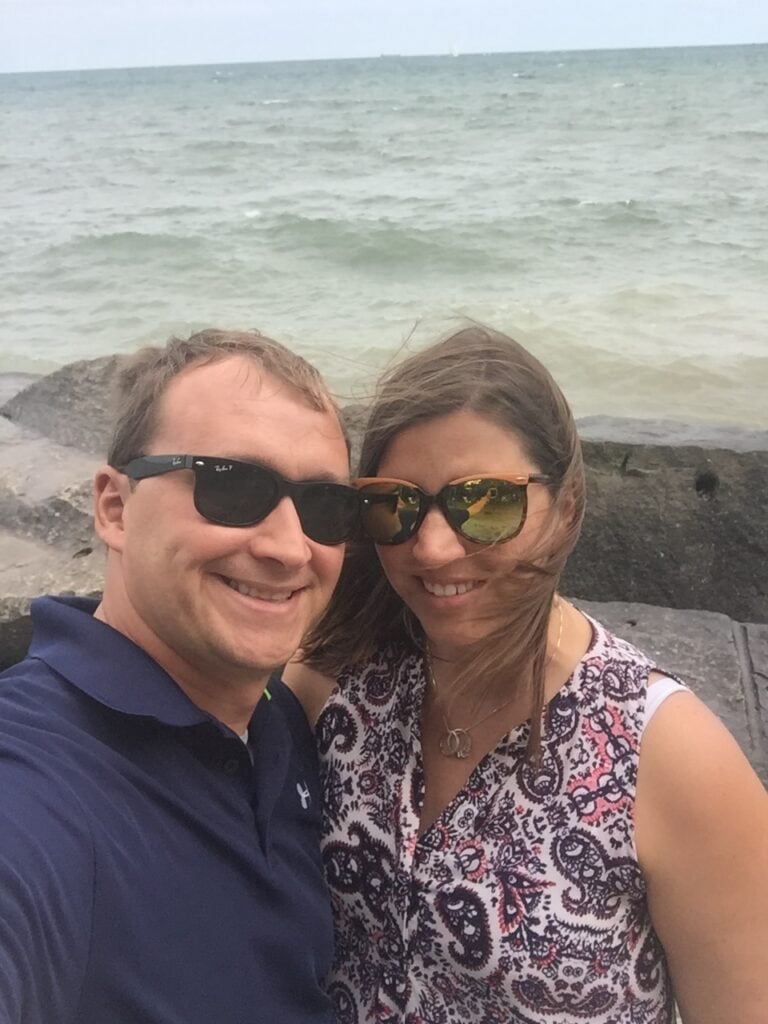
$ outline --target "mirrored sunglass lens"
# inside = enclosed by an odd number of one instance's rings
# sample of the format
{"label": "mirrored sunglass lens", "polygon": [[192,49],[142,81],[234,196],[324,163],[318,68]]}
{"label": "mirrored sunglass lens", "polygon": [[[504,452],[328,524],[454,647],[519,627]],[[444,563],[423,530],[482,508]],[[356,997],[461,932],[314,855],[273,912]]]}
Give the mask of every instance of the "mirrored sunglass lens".
{"label": "mirrored sunglass lens", "polygon": [[388,483],[366,485],[361,491],[361,516],[363,527],[370,538],[380,544],[394,544],[402,542],[410,537],[418,520],[421,507],[421,495],[417,489]]}
{"label": "mirrored sunglass lens", "polygon": [[270,473],[258,467],[238,464],[223,461],[210,463],[196,470],[195,495],[195,505],[201,515],[213,522],[224,525],[243,526],[255,524],[267,516],[276,504],[278,493],[277,482]]}
{"label": "mirrored sunglass lens", "polygon": [[446,488],[446,507],[450,520],[463,536],[477,543],[490,544],[509,539],[518,532],[524,519],[526,501],[524,487],[506,481],[487,478],[476,478]]}
{"label": "mirrored sunglass lens", "polygon": [[323,544],[339,544],[349,539],[353,533],[358,513],[358,498],[355,492],[344,486],[331,483],[318,483],[309,485],[303,490],[298,501],[298,511],[303,531],[310,539]]}

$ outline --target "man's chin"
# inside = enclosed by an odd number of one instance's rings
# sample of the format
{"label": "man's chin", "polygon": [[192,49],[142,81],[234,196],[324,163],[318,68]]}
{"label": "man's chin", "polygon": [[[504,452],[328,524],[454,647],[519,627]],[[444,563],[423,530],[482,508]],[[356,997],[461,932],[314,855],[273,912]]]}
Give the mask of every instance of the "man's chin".
{"label": "man's chin", "polygon": [[238,657],[236,661],[237,667],[237,674],[245,680],[267,679],[272,675],[281,675],[285,666],[294,656],[300,645],[300,639],[292,644],[273,648],[269,650]]}

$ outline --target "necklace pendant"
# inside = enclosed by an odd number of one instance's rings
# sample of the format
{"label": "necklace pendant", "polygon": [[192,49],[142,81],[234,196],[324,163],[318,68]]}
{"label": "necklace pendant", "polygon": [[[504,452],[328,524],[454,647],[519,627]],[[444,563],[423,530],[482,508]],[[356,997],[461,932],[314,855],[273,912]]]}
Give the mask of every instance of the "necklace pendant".
{"label": "necklace pendant", "polygon": [[447,757],[454,757],[458,759],[466,759],[470,754],[472,743],[468,730],[460,728],[448,729],[446,733],[441,739],[439,745],[440,752]]}

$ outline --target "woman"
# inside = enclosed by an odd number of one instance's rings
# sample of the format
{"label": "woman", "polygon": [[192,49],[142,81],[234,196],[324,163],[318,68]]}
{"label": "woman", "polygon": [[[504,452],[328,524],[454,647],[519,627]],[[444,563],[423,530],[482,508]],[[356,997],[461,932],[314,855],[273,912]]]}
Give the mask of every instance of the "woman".
{"label": "woman", "polygon": [[366,540],[351,546],[333,604],[287,675],[317,727],[325,799],[324,858],[336,916],[338,950],[330,985],[340,1024],[500,1024],[504,1022],[563,1024],[659,1024],[673,1021],[672,984],[686,1024],[764,1024],[768,1017],[768,812],[766,795],[729,733],[685,687],[557,594],[558,580],[579,533],[584,507],[584,474],[578,438],[567,402],[545,368],[518,344],[498,333],[472,326],[409,358],[384,377],[362,448],[360,488]]}

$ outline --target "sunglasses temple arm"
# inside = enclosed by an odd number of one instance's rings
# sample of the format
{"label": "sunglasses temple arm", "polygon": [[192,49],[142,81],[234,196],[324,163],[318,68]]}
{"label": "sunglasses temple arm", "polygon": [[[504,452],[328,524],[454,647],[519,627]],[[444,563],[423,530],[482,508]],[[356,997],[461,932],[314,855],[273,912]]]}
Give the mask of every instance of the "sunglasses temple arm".
{"label": "sunglasses temple arm", "polygon": [[196,457],[190,455],[168,456],[150,456],[140,457],[131,461],[123,470],[131,469],[131,474],[137,478],[147,478],[162,475],[172,470],[180,469],[193,468]]}

